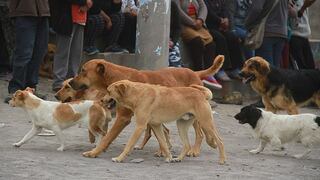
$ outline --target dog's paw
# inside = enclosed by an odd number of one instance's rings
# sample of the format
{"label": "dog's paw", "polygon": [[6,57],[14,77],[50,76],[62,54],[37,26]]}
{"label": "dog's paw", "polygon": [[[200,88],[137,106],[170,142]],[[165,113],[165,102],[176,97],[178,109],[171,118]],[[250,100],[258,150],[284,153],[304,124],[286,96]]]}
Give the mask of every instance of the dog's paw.
{"label": "dog's paw", "polygon": [[200,154],[200,149],[195,148],[191,148],[187,153],[186,155],[189,157],[198,157]]}
{"label": "dog's paw", "polygon": [[13,143],[12,145],[15,147],[20,147],[21,145],[21,143]]}
{"label": "dog's paw", "polygon": [[94,158],[95,158],[98,156],[96,155],[91,151],[88,151],[81,154],[85,157]]}
{"label": "dog's paw", "polygon": [[164,153],[165,154],[163,151],[159,150],[153,154],[155,155],[153,156],[158,157],[164,157]]}
{"label": "dog's paw", "polygon": [[219,160],[219,164],[222,165],[226,164],[225,163],[225,160]]}
{"label": "dog's paw", "polygon": [[63,146],[59,146],[61,147],[57,148],[57,151],[62,151],[60,152],[64,151],[64,147]]}
{"label": "dog's paw", "polygon": [[257,154],[261,152],[260,151],[256,149],[248,151],[253,154]]}
{"label": "dog's paw", "polygon": [[134,149],[135,150],[142,150],[143,148],[139,146],[135,146]]}
{"label": "dog's paw", "polygon": [[114,157],[116,158],[112,158],[112,162],[117,162],[118,163],[122,162],[122,159],[118,157]]}

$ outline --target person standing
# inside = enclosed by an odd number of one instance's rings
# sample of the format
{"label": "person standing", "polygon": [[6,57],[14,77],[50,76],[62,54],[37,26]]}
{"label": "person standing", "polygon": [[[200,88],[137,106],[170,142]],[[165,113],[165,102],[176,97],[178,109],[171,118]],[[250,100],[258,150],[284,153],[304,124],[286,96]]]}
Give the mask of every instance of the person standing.
{"label": "person standing", "polygon": [[[8,90],[9,96],[5,98],[5,102],[7,102],[11,99],[12,95],[15,91],[24,89],[27,87],[36,88],[38,81],[38,74],[41,63],[44,57],[47,50],[49,28],[48,19],[50,15],[48,0],[9,0],[9,16],[14,19],[14,24],[16,33],[15,40],[16,43],[13,57],[12,68],[13,71],[11,80],[9,81]],[[46,97],[39,94],[35,94],[42,98]]]}
{"label": "person standing", "polygon": [[50,7],[52,20],[52,24],[53,30],[57,33],[56,40],[57,49],[54,57],[53,70],[53,79],[52,90],[55,92],[59,90],[62,86],[63,81],[69,78],[74,77],[77,73],[81,62],[82,56],[84,32],[84,27],[86,22],[87,14],[88,9],[92,6],[92,0],[50,0]]}
{"label": "person standing", "polygon": [[264,7],[271,6],[275,3],[277,3],[273,9],[271,10],[269,15],[267,18],[265,25],[265,30],[262,44],[255,52],[257,56],[260,56],[267,60],[272,66],[280,67],[280,63],[282,59],[282,52],[284,47],[287,40],[288,30],[287,26],[288,14],[288,0],[279,0],[278,2],[275,0],[255,0],[252,4],[249,10],[245,24],[247,28],[257,23],[261,21],[261,15],[265,13]]}

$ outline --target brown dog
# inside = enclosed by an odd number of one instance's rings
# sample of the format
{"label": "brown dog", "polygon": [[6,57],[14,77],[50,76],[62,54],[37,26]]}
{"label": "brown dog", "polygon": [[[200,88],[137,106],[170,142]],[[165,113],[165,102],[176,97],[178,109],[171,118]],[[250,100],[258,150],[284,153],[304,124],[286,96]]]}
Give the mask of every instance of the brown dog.
{"label": "brown dog", "polygon": [[[212,94],[210,90],[202,86],[196,85],[192,85],[189,87],[168,87],[124,80],[113,83],[109,86],[107,90],[108,93],[103,102],[107,104],[113,104],[114,99],[118,104],[131,110],[136,115],[136,124],[135,129],[124,150],[118,157],[111,159],[115,162],[122,162],[127,155],[128,155],[148,124],[151,126],[159,142],[161,147],[165,152],[166,162],[180,162],[191,148],[188,137],[188,130],[191,125],[196,120],[205,134],[208,145],[215,149],[218,146],[220,156],[219,164],[225,164],[225,155],[223,143],[213,123],[211,107],[208,101],[212,98]],[[180,137],[184,146],[180,154],[177,158],[173,158],[169,150],[165,141],[165,137],[163,133],[162,124],[173,121],[177,121],[177,125]],[[182,118],[187,114],[188,114],[194,118],[186,119]]]}
{"label": "brown dog", "polygon": [[[77,91],[72,88],[69,83],[72,79],[72,78],[65,80],[61,89],[55,94],[55,98],[60,101],[64,103],[73,101],[84,100],[98,100],[102,99],[105,95],[105,93],[103,93],[93,88],[83,89],[85,90],[79,90]],[[152,129],[148,124],[146,131],[145,132],[144,138],[141,144],[137,147],[134,148],[138,150],[139,150],[143,149],[145,145],[151,137],[151,133]],[[166,141],[170,149],[172,146],[170,142],[169,131],[169,129],[164,126],[164,132],[166,139]],[[155,154],[157,156],[162,156],[163,154],[163,150],[162,152],[160,148]]]}
{"label": "brown dog", "polygon": [[260,57],[253,57],[245,62],[240,74],[242,76],[245,83],[250,83],[251,87],[259,94],[261,95],[264,104],[267,111],[271,111],[276,113],[276,111],[281,109],[286,110],[290,114],[298,114],[298,107],[306,104],[312,101],[316,103],[320,108],[320,70],[297,70],[281,69],[272,67],[267,61]]}
{"label": "brown dog", "polygon": [[[74,78],[69,84],[76,90],[85,89],[91,87],[103,92],[106,92],[108,86],[113,83],[122,80],[127,79],[127,80],[167,86],[172,87],[183,87],[193,84],[203,85],[201,79],[214,74],[220,69],[224,61],[224,56],[220,55],[216,57],[212,66],[205,70],[195,72],[187,68],[166,68],[159,70],[153,71],[141,70],[141,71],[134,69],[117,65],[107,62],[104,60],[92,60],[84,64],[79,75]],[[117,115],[116,120],[113,126],[97,147],[90,151],[83,153],[84,156],[89,157],[97,157],[103,150],[107,148],[118,135],[130,122],[133,112],[129,109],[118,105],[116,112]],[[188,153],[187,155],[194,156],[199,156],[201,143],[203,136],[197,120],[193,125],[196,132],[196,140],[195,144]]]}
{"label": "brown dog", "polygon": [[43,61],[40,66],[39,73],[40,76],[50,78],[52,79],[53,77],[53,65],[54,55],[56,51],[56,46],[53,44],[49,43],[48,46],[48,50],[43,60]]}

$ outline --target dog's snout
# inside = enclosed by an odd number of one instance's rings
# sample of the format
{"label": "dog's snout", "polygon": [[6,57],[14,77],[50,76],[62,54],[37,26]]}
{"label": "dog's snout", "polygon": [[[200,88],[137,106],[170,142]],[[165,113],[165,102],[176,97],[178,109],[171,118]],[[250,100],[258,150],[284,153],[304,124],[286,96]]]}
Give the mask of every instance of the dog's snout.
{"label": "dog's snout", "polygon": [[237,114],[233,117],[238,120],[239,120],[240,116],[239,118],[239,114]]}
{"label": "dog's snout", "polygon": [[74,90],[74,80],[72,79],[69,83],[69,84]]}

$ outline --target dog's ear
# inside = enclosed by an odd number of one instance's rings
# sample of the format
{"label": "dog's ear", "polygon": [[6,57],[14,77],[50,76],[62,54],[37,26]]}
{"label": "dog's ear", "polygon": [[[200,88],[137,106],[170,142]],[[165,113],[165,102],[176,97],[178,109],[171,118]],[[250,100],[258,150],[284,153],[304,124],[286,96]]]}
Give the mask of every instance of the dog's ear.
{"label": "dog's ear", "polygon": [[20,90],[18,90],[17,92],[16,90],[15,97],[20,100],[24,100],[26,96],[26,93]]}
{"label": "dog's ear", "polygon": [[124,84],[119,84],[116,86],[117,94],[118,92],[119,96],[123,97],[121,96],[124,96],[126,89],[126,85]]}
{"label": "dog's ear", "polygon": [[269,66],[267,65],[269,64],[262,63],[259,61],[254,61],[253,60],[252,65],[261,75],[267,75],[267,74],[270,70]]}
{"label": "dog's ear", "polygon": [[35,90],[36,89],[28,87],[24,90],[29,92],[33,94],[34,94]]}
{"label": "dog's ear", "polygon": [[104,75],[105,71],[105,66],[103,64],[99,63],[98,63],[96,67],[96,70],[98,74],[103,75]]}

